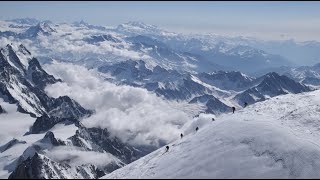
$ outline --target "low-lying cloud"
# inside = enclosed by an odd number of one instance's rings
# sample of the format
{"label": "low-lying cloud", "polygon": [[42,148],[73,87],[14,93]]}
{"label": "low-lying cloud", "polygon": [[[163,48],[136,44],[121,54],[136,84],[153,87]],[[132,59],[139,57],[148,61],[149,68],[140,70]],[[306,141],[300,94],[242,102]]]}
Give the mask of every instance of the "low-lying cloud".
{"label": "low-lying cloud", "polygon": [[0,104],[2,108],[7,112],[5,113],[1,113],[0,116],[0,146],[1,146],[14,138],[20,139],[19,138],[26,132],[27,132],[34,122],[35,118],[30,117],[30,115],[17,112],[17,105],[15,104],[11,104],[4,102],[3,98],[0,94]]}
{"label": "low-lying cloud", "polygon": [[89,127],[95,127],[108,128],[112,134],[120,138],[124,141],[136,145],[148,145],[159,146],[159,142],[169,142],[177,139],[183,130],[183,125],[191,119],[187,114],[169,105],[166,101],[144,89],[127,86],[118,86],[105,81],[101,77],[97,71],[93,70],[89,70],[81,66],[63,63],[54,62],[53,64],[44,66],[47,71],[57,77],[61,78],[64,82],[48,86],[46,90],[49,95],[55,97],[67,95],[74,99],[86,108],[96,110],[95,114],[88,118],[83,120],[84,124]]}
{"label": "low-lying cloud", "polygon": [[[84,28],[79,28],[73,27],[66,24],[56,27],[59,31],[56,33],[52,33],[51,37],[39,34],[37,40],[39,48],[44,48],[50,50],[52,56],[56,56],[58,54],[63,54],[67,57],[71,56],[77,60],[88,57],[93,57],[88,55],[94,55],[115,56],[134,59],[150,59],[151,57],[145,54],[130,50],[129,49],[129,44],[123,41],[122,42],[114,43],[110,41],[105,41],[94,44],[91,44],[85,41],[86,38],[90,38],[92,35],[107,34],[113,35],[117,37],[117,35],[111,32],[99,31],[99,30]],[[126,48],[121,48],[121,46],[124,47]]]}
{"label": "low-lying cloud", "polygon": [[46,156],[47,156],[54,161],[58,162],[62,162],[67,161],[69,165],[74,166],[85,165],[92,164],[102,169],[103,168],[107,165],[111,163],[115,163],[120,165],[123,164],[121,161],[111,154],[107,153],[102,153],[91,151],[82,151],[81,149],[74,147],[70,146],[72,147],[66,146],[68,147],[59,147],[55,148],[50,151],[47,152]]}

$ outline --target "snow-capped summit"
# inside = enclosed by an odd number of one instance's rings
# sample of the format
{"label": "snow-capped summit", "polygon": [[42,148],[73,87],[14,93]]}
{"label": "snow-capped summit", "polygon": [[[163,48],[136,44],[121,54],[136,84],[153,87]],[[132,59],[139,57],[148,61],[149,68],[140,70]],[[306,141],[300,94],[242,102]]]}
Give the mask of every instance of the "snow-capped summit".
{"label": "snow-capped summit", "polygon": [[73,25],[78,26],[78,27],[90,25],[88,23],[83,20],[79,21],[73,22]]}
{"label": "snow-capped summit", "polygon": [[46,73],[42,68],[40,64],[37,59],[33,57],[29,50],[24,46],[21,44],[17,47],[14,45],[10,45],[8,44],[5,48],[1,48],[1,52],[4,56],[9,64],[21,73],[25,78],[29,80],[29,82],[43,89],[48,83],[51,84],[61,81],[56,79],[52,76]]}
{"label": "snow-capped summit", "polygon": [[55,136],[53,132],[49,131],[45,134],[44,138],[40,140],[41,143],[48,144],[55,146],[66,145],[64,142],[59,139],[55,138]]}
{"label": "snow-capped summit", "polygon": [[[62,97],[55,99],[48,96],[44,91],[44,86],[58,82],[62,82],[47,73],[41,66],[37,59],[35,58],[30,59],[31,55],[29,51],[22,45],[21,45],[16,49],[12,46],[8,44],[6,47],[1,49],[0,56],[0,93],[6,96],[9,103],[17,103],[19,112],[25,112],[37,117],[50,113],[49,114],[61,117],[65,115],[69,117],[73,115],[85,115],[90,114],[89,111],[84,110],[79,104],[66,97]],[[59,113],[55,112],[60,109]]]}
{"label": "snow-capped summit", "polygon": [[19,48],[18,51],[27,56],[31,56],[31,54],[29,50],[27,50],[27,49],[24,45],[20,44],[18,48]]}
{"label": "snow-capped summit", "polygon": [[[6,47],[0,49],[1,53],[9,64],[21,73],[25,73],[27,69],[30,58],[30,54],[26,53],[26,55],[22,54],[22,58],[20,59],[17,54],[16,51],[12,45],[8,44],[7,43]],[[23,51],[20,47],[19,48],[18,52],[21,53],[21,49]]]}
{"label": "snow-capped summit", "polygon": [[41,22],[36,25],[31,27],[27,30],[26,31],[23,35],[28,38],[33,38],[38,36],[41,35],[47,36],[52,34],[53,33],[58,32],[52,27],[51,23],[45,22]]}

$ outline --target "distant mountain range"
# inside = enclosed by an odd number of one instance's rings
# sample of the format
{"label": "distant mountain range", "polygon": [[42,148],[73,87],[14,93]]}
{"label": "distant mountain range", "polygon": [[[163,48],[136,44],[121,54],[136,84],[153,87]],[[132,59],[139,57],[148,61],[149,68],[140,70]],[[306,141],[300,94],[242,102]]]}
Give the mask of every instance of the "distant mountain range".
{"label": "distant mountain range", "polygon": [[[284,56],[263,49],[259,49],[256,45],[251,45],[247,40],[239,39],[241,40],[211,35],[193,35],[184,35],[166,31],[153,25],[149,25],[139,22],[131,22],[122,24],[114,28],[94,25],[89,24],[83,21],[70,24],[63,23],[57,24],[47,21],[40,22],[33,19],[19,19],[8,21],[6,31],[0,31],[0,37],[12,37],[18,41],[25,39],[31,40],[33,47],[39,49],[39,54],[43,54],[64,60],[76,62],[81,62],[89,60],[88,64],[92,65],[103,62],[128,60],[131,56],[137,59],[148,59],[148,62],[151,66],[156,64],[166,68],[184,71],[209,72],[213,70],[230,70],[241,71],[247,73],[251,73],[262,70],[266,68],[274,68],[282,66],[290,66],[294,65],[290,60]],[[89,53],[78,51],[74,47],[74,51],[67,51],[68,48],[64,49],[59,49],[67,43],[69,43],[80,48],[87,44],[86,46],[96,49]],[[54,46],[52,47],[48,46],[49,41],[55,41],[58,47]]]}
{"label": "distant mountain range", "polygon": [[167,70],[158,66],[148,70],[144,61],[125,61],[117,64],[99,66],[98,70],[103,73],[111,75],[112,77],[105,80],[119,84],[124,84],[136,87],[142,87],[157,94],[169,100],[184,101],[191,103],[201,103],[207,108],[203,111],[217,114],[231,111],[231,106],[242,106],[246,102],[250,104],[276,96],[289,93],[297,93],[311,91],[312,89],[283,75],[281,76],[276,73],[269,73],[258,78],[252,77],[236,71],[219,71],[208,73],[192,74],[188,72],[183,73],[173,70]]}

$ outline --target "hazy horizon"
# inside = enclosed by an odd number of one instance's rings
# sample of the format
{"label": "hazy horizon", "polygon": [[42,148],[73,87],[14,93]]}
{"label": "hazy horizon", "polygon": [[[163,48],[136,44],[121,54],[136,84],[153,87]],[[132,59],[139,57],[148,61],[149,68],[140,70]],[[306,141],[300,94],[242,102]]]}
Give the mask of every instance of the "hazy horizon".
{"label": "hazy horizon", "polygon": [[238,36],[254,37],[259,39],[272,40],[282,40],[293,39],[297,41],[305,41],[320,40],[320,2],[214,2],[121,2],[56,2],[52,1],[48,2],[0,2],[0,19],[4,20],[27,17],[42,20],[50,20],[54,22],[71,22],[83,20],[91,24],[107,26],[115,26],[119,24],[131,21],[137,21],[158,26],[169,31],[187,34],[191,33],[196,34],[211,33],[219,35]]}

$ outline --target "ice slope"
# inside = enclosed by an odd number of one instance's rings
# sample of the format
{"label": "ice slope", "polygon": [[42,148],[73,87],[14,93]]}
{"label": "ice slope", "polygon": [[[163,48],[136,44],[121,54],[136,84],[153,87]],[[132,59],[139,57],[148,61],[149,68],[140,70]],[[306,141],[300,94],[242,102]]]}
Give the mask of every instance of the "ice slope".
{"label": "ice slope", "polygon": [[[236,111],[235,114],[224,114],[218,117],[213,122],[208,115],[200,116],[198,120],[194,122],[190,125],[192,131],[184,137],[169,144],[170,148],[169,152],[165,153],[165,148],[161,148],[154,152],[134,162],[103,177],[104,179],[115,178],[320,178],[320,143],[319,139],[320,133],[319,122],[320,116],[320,90],[311,92],[298,94],[294,95],[290,94],[276,97],[269,100],[251,105],[244,109]],[[198,125],[200,128],[197,133],[193,129]],[[196,124],[202,122],[202,124]]]}

